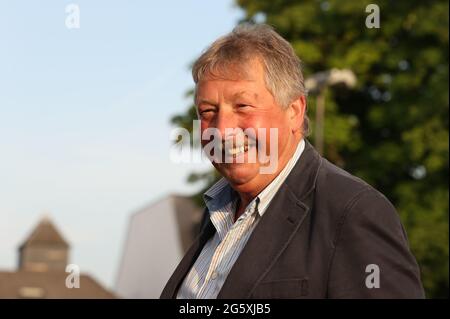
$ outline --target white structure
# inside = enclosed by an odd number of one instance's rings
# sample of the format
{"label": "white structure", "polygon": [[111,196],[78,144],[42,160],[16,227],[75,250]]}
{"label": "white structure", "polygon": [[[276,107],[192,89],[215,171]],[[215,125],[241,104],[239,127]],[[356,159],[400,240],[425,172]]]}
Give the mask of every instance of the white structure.
{"label": "white structure", "polygon": [[349,69],[339,69],[333,68],[333,69],[316,73],[305,80],[305,87],[308,93],[316,95],[316,102],[315,135],[315,147],[319,154],[323,154],[324,142],[323,133],[324,129],[325,109],[325,92],[328,86],[343,85],[348,88],[352,88],[356,85],[357,81],[355,74]]}
{"label": "white structure", "polygon": [[330,86],[341,84],[345,85],[346,87],[353,88],[356,84],[357,80],[355,75],[352,70],[348,69],[339,69],[333,68],[333,69],[326,71],[316,73],[309,77],[305,81],[305,86],[308,92],[308,93],[317,94],[321,92],[325,87]]}
{"label": "white structure", "polygon": [[129,227],[116,284],[116,294],[122,298],[158,298],[169,278],[191,244],[197,233],[203,210],[195,205],[193,201],[187,197],[172,195],[144,208],[131,216]]}

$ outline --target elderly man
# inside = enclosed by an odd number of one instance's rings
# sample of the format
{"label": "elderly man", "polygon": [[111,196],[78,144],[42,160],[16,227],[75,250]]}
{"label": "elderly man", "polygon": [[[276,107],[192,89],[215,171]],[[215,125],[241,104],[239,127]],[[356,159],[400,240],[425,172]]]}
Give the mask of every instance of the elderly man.
{"label": "elderly man", "polygon": [[[220,148],[216,148],[210,155],[213,164],[223,177],[204,194],[205,218],[200,234],[176,269],[163,291],[161,298],[418,298],[424,297],[418,266],[408,247],[407,237],[394,207],[383,195],[363,181],[335,166],[320,156],[306,138],[308,130],[304,82],[300,62],[289,43],[266,25],[243,25],[216,41],[202,54],[193,67],[193,77],[196,84],[195,99],[202,132],[212,129],[218,132]],[[251,161],[251,153],[270,156],[271,164],[259,157]],[[251,131],[238,141],[235,128]],[[278,134],[268,136],[271,128],[276,130]],[[201,138],[204,147],[210,140]],[[264,170],[269,164],[274,168]]]}

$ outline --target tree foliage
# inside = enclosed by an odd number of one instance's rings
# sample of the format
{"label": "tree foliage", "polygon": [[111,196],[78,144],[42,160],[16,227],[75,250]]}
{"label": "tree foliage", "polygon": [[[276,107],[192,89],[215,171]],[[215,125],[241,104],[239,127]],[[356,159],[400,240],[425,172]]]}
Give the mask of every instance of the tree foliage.
{"label": "tree foliage", "polygon": [[[448,2],[443,0],[423,1],[377,1],[380,11],[380,28],[367,28],[365,22],[368,14],[365,7],[373,1],[333,0],[324,1],[312,0],[295,1],[291,0],[238,0],[237,5],[245,11],[244,21],[254,23],[263,21],[271,25],[292,44],[296,52],[303,62],[305,78],[316,72],[336,68],[349,68],[357,75],[358,85],[353,89],[337,88],[327,90],[324,132],[324,156],[353,174],[362,178],[386,195],[396,206],[407,231],[411,248],[419,263],[427,297],[448,297],[448,202],[449,198],[448,183],[449,172],[448,149],[448,70]],[[188,112],[173,118],[172,123],[192,129],[189,124],[195,115],[195,109],[191,106]],[[308,99],[308,111],[314,133],[315,98],[311,95]],[[190,176],[192,180],[206,178],[209,185],[218,176],[211,173]],[[314,134],[308,138],[314,143]]]}

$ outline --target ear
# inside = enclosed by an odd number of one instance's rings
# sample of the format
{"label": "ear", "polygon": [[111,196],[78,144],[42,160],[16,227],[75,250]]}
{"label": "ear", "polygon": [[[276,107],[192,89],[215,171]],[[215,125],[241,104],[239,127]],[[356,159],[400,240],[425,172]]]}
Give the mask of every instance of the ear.
{"label": "ear", "polygon": [[298,131],[301,131],[302,125],[306,112],[306,99],[304,95],[302,95],[290,103],[288,113],[291,129],[292,132],[295,133]]}

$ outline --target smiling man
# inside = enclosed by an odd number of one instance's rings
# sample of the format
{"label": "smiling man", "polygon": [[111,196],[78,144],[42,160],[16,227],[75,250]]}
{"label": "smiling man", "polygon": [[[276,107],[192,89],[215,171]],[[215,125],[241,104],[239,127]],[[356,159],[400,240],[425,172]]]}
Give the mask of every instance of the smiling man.
{"label": "smiling man", "polygon": [[241,25],[227,35],[214,42],[200,57],[193,66],[193,77],[196,84],[195,99],[202,132],[202,144],[205,150],[212,142],[216,147],[207,154],[215,167],[223,177],[204,194],[205,218],[201,232],[178,266],[162,292],[161,298],[418,298],[424,297],[417,263],[409,249],[406,235],[394,207],[383,195],[366,183],[335,166],[319,155],[307,140],[308,128],[304,82],[300,61],[289,43],[267,25]]}

